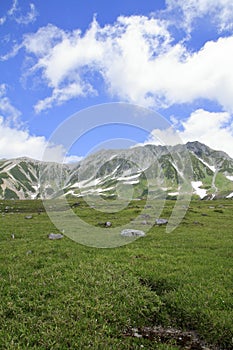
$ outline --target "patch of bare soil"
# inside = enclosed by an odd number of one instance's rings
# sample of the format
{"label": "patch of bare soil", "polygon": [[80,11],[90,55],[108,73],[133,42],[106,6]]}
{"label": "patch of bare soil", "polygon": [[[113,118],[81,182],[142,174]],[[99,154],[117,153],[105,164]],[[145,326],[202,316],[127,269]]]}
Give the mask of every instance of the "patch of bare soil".
{"label": "patch of bare soil", "polygon": [[156,342],[170,344],[178,346],[182,349],[191,350],[211,350],[215,348],[210,348],[205,345],[198,337],[195,332],[189,331],[183,331],[173,328],[164,328],[160,326],[155,327],[150,327],[132,328],[128,330],[125,334],[125,336],[128,336],[140,338],[146,338]]}

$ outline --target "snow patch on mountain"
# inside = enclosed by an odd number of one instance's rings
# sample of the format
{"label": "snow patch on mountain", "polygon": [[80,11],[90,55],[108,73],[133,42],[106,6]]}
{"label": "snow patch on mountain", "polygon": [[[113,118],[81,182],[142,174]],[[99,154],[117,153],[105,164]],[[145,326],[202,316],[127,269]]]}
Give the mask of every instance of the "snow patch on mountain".
{"label": "snow patch on mountain", "polygon": [[135,179],[139,177],[141,174],[137,174],[135,175],[130,176],[118,177],[117,180],[120,181],[130,181]]}
{"label": "snow patch on mountain", "polygon": [[202,199],[207,195],[207,191],[204,189],[199,188],[203,185],[202,182],[203,181],[192,181],[191,183],[194,190],[197,195]]}
{"label": "snow patch on mountain", "polygon": [[231,181],[233,181],[233,176],[226,176],[227,179]]}
{"label": "snow patch on mountain", "polygon": [[228,198],[232,198],[233,196],[233,192],[231,193],[227,196],[225,197]]}
{"label": "snow patch on mountain", "polygon": [[125,184],[129,185],[130,184],[131,185],[140,183],[139,182],[139,180],[133,180],[129,181],[124,181],[123,184]]}
{"label": "snow patch on mountain", "polygon": [[182,178],[184,178],[184,176],[183,172],[179,170],[175,163],[171,162],[172,165],[180,176]]}
{"label": "snow patch on mountain", "polygon": [[216,167],[212,165],[210,165],[205,161],[199,157],[196,156],[204,165],[208,167],[211,171],[216,172]]}
{"label": "snow patch on mountain", "polygon": [[97,178],[93,180],[89,179],[85,180],[83,180],[79,182],[74,183],[71,187],[72,188],[82,188],[94,186],[98,185],[102,180],[102,179]]}

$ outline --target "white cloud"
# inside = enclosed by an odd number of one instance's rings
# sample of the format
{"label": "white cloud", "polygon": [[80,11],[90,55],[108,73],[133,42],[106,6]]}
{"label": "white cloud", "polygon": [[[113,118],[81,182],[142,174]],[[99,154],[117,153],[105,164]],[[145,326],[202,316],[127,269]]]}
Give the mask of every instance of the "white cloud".
{"label": "white cloud", "polygon": [[35,62],[29,71],[32,74],[40,74],[48,87],[52,89],[52,94],[43,100],[38,102],[35,108],[37,112],[50,108],[56,104],[60,104],[71,98],[93,94],[95,87],[93,83],[93,74],[100,74],[109,93],[122,100],[150,107],[170,106],[175,103],[191,103],[200,98],[215,101],[228,111],[233,111],[233,72],[232,68],[233,46],[233,36],[220,38],[216,41],[209,41],[198,52],[189,52],[184,43],[172,43],[172,37],[167,28],[168,24],[164,21],[143,16],[133,16],[129,17],[119,17],[114,25],[99,26],[95,18],[88,30],[84,34],[79,30],[66,32],[52,25],[41,28],[35,33],[26,35],[22,44],[28,55],[33,57]]}
{"label": "white cloud", "polygon": [[64,159],[64,163],[76,163],[82,160],[84,158],[80,156],[70,155],[72,156],[66,156]]}
{"label": "white cloud", "polygon": [[194,53],[190,53],[183,44],[178,43],[172,46],[167,44],[162,48],[155,48],[155,55],[153,55],[146,37],[141,35],[139,27],[134,34],[130,33],[131,37],[129,37],[127,31],[123,36],[118,39],[119,51],[113,53],[109,60],[105,60],[104,76],[112,92],[122,99],[130,102],[137,103],[150,107],[169,106],[175,103],[190,103],[200,98],[203,98],[216,101],[227,110],[233,110],[233,72],[232,68],[233,46],[233,37],[221,38],[215,42],[209,42],[199,51]]}
{"label": "white cloud", "polygon": [[174,103],[190,103],[199,98],[204,98],[216,101],[227,110],[233,110],[233,102],[232,98],[233,90],[233,72],[231,68],[231,58],[233,54],[233,36],[226,38],[221,38],[215,42],[207,42],[201,50],[195,53],[189,53],[183,46],[178,44],[172,47],[166,54],[161,56],[153,62],[153,67],[151,70],[152,80],[154,77],[154,93],[164,95],[166,102],[170,105]]}
{"label": "white cloud", "polygon": [[0,117],[0,159],[9,159],[21,157],[28,157],[34,159],[46,161],[58,162],[63,163],[71,163],[80,161],[83,158],[75,155],[66,156],[66,152],[65,148],[61,145],[55,145],[48,142],[44,136],[36,136],[30,135],[29,130],[24,130],[16,129],[5,124],[3,119],[4,118]]}
{"label": "white cloud", "polygon": [[27,25],[34,22],[36,19],[38,15],[38,13],[34,4],[33,3],[29,3],[29,10],[25,13],[24,13],[19,5],[19,4],[18,0],[13,0],[12,3],[11,7],[1,19],[0,17],[0,25],[4,24],[7,20],[8,19],[12,20],[21,25]]}
{"label": "white cloud", "polygon": [[84,96],[86,92],[93,91],[94,94],[92,87],[87,84],[84,87],[84,84],[80,83],[73,82],[63,88],[54,88],[52,95],[52,96],[46,98],[37,102],[37,103],[34,107],[36,113],[40,113],[41,111],[46,110],[50,108],[56,104],[57,105],[63,104],[64,102],[76,97]]}
{"label": "white cloud", "polygon": [[143,143],[139,144],[140,145],[152,144],[157,145],[173,145],[182,144],[185,142],[184,141],[180,136],[179,132],[173,127],[172,126],[166,129],[154,129],[149,136],[147,140]]}
{"label": "white cloud", "polygon": [[[31,136],[27,130],[21,130],[10,127],[4,123],[3,117],[0,117],[0,158],[5,158],[7,159],[20,157],[25,156],[35,159],[42,160],[44,151],[48,144],[45,137]],[[64,150],[62,146],[51,145],[48,148],[47,156],[46,160],[55,161],[62,161],[65,154]]]}
{"label": "white cloud", "polygon": [[224,151],[233,158],[233,118],[229,113],[225,112],[210,112],[202,109],[198,109],[191,114],[186,120],[181,122],[182,131],[171,128],[164,130],[154,130],[151,134],[149,138],[145,143],[174,145],[180,142],[182,143],[187,143],[189,141],[198,141],[203,143],[216,150],[222,150]]}
{"label": "white cloud", "polygon": [[112,33],[105,42],[105,54],[103,58],[103,66],[101,70],[110,92],[114,95],[116,95],[121,99],[146,106],[152,106],[156,104],[155,101],[160,97],[153,94],[156,87],[154,67],[154,62],[158,60],[159,55],[164,55],[170,47],[170,43],[172,39],[166,27],[166,23],[153,18],[149,18],[142,16],[133,16],[131,17],[119,17],[115,26],[111,28],[110,33]]}
{"label": "white cloud", "polygon": [[18,0],[13,0],[12,3],[12,4],[11,8],[7,11],[7,15],[12,16],[17,12],[18,8]]}
{"label": "white cloud", "polygon": [[13,45],[12,50],[7,53],[3,55],[0,56],[0,60],[3,61],[7,61],[7,60],[16,56],[21,48],[22,48],[22,45],[15,44],[17,45]]}
{"label": "white cloud", "polygon": [[51,54],[51,53],[53,49],[56,45],[64,40],[66,36],[65,32],[54,25],[49,24],[45,27],[40,27],[36,33],[26,34],[23,41],[23,45],[25,46],[27,52],[33,54],[38,58],[42,57],[46,58],[46,55]]}
{"label": "white cloud", "polygon": [[205,144],[214,149],[222,150],[229,154],[233,159],[233,120],[232,116],[228,113],[224,112],[209,112],[203,109],[199,109],[192,113],[186,121],[182,123],[184,130],[178,133],[184,142],[193,141],[197,140]]}
{"label": "white cloud", "polygon": [[81,36],[81,32],[77,30],[71,33],[67,33],[50,24],[44,28],[40,28],[37,33],[25,36],[23,44],[27,52],[34,55],[37,59],[36,64],[31,69],[31,73],[42,72],[42,76],[44,80],[52,90],[52,95],[38,102],[35,107],[36,113],[49,108],[56,104],[60,104],[72,98],[96,93],[92,85],[88,82],[88,78],[83,78],[86,74],[90,77],[90,72],[97,62],[101,62],[103,58],[102,43],[95,38],[98,26],[96,21],[94,20],[91,26],[84,36]]}
{"label": "white cloud", "polygon": [[[0,84],[0,158],[6,158],[6,159],[26,156],[34,159],[43,160],[47,160],[57,162],[72,162],[80,160],[80,157],[71,155],[66,157],[66,149],[61,145],[54,145],[47,141],[45,137],[41,136],[36,136],[30,135],[29,131],[23,128],[23,124],[20,119],[21,113],[18,109],[13,106],[6,94],[7,88],[5,84]],[[45,157],[44,155],[45,149],[46,150]]]}
{"label": "white cloud", "polygon": [[[203,18],[204,16],[208,16],[212,22],[216,23],[217,26],[220,31],[233,29],[233,4],[232,0],[166,0],[167,7],[166,12],[173,11],[179,11],[177,13],[179,20],[183,20],[178,24],[185,26],[187,30],[192,30],[193,22],[198,18]],[[178,16],[180,11],[181,16]]]}
{"label": "white cloud", "polygon": [[[92,76],[92,72],[101,74],[111,93],[127,100],[137,100],[138,103],[143,103],[145,99],[142,95],[142,89],[147,89],[146,84],[141,81],[141,88],[138,83],[135,85],[136,76],[132,77],[130,74],[149,74],[146,64],[160,51],[165,50],[171,39],[166,27],[165,23],[155,19],[142,16],[134,16],[130,17],[119,17],[115,25],[107,25],[101,29],[95,18],[89,28],[83,35],[79,29],[72,32],[66,32],[50,24],[44,28],[40,28],[37,33],[25,35],[23,45],[27,53],[33,56],[37,60],[34,66],[31,67],[31,73],[41,73],[43,78],[49,87],[53,89],[52,95],[39,103],[39,109],[37,104],[36,108],[37,112],[50,107],[56,103],[60,103],[60,91],[64,90],[65,86],[72,86],[73,82],[77,84],[76,96],[84,96],[95,91],[94,86],[91,87]],[[73,97],[74,93],[70,95]]]}
{"label": "white cloud", "polygon": [[34,22],[36,19],[38,15],[38,14],[36,10],[35,5],[32,3],[29,4],[30,9],[25,15],[21,15],[17,17],[16,15],[15,20],[18,24],[24,25],[27,25]]}
{"label": "white cloud", "polygon": [[0,25],[3,25],[5,22],[6,21],[6,17],[4,16],[0,18]]}
{"label": "white cloud", "polygon": [[5,84],[0,84],[0,116],[4,117],[6,126],[7,125],[12,125],[15,127],[19,127],[21,124],[20,120],[20,116],[21,114],[19,110],[13,106],[10,100],[6,95],[6,92],[7,88]]}

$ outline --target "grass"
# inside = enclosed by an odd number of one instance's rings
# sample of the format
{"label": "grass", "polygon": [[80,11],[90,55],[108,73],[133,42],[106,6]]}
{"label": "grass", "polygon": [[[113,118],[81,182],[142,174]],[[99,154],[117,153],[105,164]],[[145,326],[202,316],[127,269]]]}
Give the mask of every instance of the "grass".
{"label": "grass", "polygon": [[[152,339],[125,336],[130,329],[156,326],[171,327],[182,330],[195,331],[200,339],[214,349],[232,349],[233,325],[233,243],[232,239],[233,225],[233,201],[229,200],[215,201],[192,201],[184,219],[177,229],[168,235],[163,227],[153,226],[145,238],[141,238],[128,245],[112,249],[100,249],[83,246],[65,237],[57,242],[48,240],[47,235],[52,232],[58,232],[49,219],[40,201],[0,201],[0,250],[0,286],[1,290],[0,313],[0,349],[172,349],[179,349],[172,338],[169,343],[161,343]],[[111,221],[114,227],[138,216],[145,203],[144,201],[131,202],[127,208],[117,213],[102,213],[90,208],[80,198],[80,205],[74,209],[75,213],[91,224],[99,226],[99,222]],[[161,217],[169,218],[175,201],[166,201]],[[27,214],[33,215],[32,219],[24,219]],[[15,240],[10,236],[14,232]]]}
{"label": "grass", "polygon": [[216,177],[216,181],[215,182],[216,186],[220,188],[227,193],[228,192],[229,194],[229,191],[233,191],[233,185],[232,181],[228,180],[222,173],[218,173]]}

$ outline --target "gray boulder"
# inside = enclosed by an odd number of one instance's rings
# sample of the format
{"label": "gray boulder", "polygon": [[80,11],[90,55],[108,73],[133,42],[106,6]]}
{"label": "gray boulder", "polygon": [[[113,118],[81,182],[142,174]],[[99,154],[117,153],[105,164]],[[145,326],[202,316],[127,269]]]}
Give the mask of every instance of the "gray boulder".
{"label": "gray boulder", "polygon": [[126,237],[144,237],[146,235],[145,232],[141,231],[142,230],[129,229],[125,229],[121,231],[121,236]]}
{"label": "gray boulder", "polygon": [[159,219],[161,218],[157,219],[156,220],[156,224],[160,226],[160,225],[164,225],[168,223],[168,220],[166,219],[161,219],[163,218]]}
{"label": "gray boulder", "polygon": [[25,219],[32,219],[34,217],[31,215],[27,215],[26,214]]}
{"label": "gray boulder", "polygon": [[60,234],[50,233],[48,236],[49,239],[54,240],[60,239],[64,237],[62,234]]}
{"label": "gray boulder", "polygon": [[143,225],[147,225],[149,223],[145,220],[144,220],[140,223]]}
{"label": "gray boulder", "polygon": [[113,224],[109,221],[105,222],[104,226],[105,224],[105,227],[111,227],[112,225]]}

